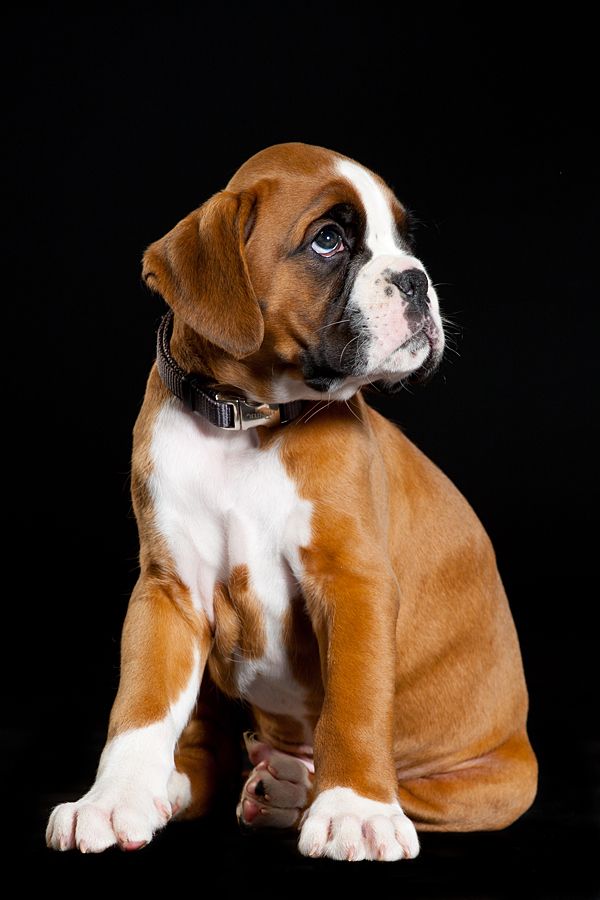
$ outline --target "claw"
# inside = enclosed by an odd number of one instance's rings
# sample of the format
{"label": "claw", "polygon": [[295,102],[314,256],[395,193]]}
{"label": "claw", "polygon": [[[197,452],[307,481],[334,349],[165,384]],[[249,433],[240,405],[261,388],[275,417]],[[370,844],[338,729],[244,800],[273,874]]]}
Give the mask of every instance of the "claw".
{"label": "claw", "polygon": [[128,853],[134,850],[140,850],[145,847],[148,841],[128,841],[126,836],[123,834],[118,834],[119,843],[119,847],[124,850]]}
{"label": "claw", "polygon": [[169,804],[169,807],[163,802],[160,799],[156,798],[154,800],[154,804],[156,808],[166,822],[168,822],[172,816],[172,810]]}
{"label": "claw", "polygon": [[251,824],[259,813],[260,809],[258,805],[252,801],[244,799],[242,806],[242,819],[245,824]]}

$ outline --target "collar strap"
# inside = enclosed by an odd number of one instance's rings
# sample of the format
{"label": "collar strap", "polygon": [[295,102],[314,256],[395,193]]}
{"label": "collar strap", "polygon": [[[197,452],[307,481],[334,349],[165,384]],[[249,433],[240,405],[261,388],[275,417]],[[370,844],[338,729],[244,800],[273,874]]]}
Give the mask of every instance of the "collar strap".
{"label": "collar strap", "polygon": [[173,313],[170,309],[160,323],[157,338],[157,368],[163,383],[184,404],[187,409],[204,417],[215,426],[230,430],[244,430],[263,425],[285,424],[295,418],[302,410],[303,400],[282,404],[273,404],[250,401],[242,395],[236,394],[234,389],[204,383],[200,376],[183,370],[171,355],[170,342],[173,320]]}

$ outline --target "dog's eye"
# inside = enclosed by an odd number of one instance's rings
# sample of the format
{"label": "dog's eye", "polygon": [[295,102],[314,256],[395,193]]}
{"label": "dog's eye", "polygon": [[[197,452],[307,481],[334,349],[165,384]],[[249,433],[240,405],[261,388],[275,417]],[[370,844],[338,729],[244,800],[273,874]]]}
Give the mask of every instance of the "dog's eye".
{"label": "dog's eye", "polygon": [[325,257],[330,257],[344,250],[344,245],[342,237],[338,230],[332,226],[326,226],[320,230],[311,244],[311,248],[318,254]]}

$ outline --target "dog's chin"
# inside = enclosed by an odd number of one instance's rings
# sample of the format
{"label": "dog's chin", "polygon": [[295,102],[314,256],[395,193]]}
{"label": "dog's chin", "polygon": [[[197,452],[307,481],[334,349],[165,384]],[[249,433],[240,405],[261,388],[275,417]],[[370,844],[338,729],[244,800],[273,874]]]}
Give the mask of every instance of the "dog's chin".
{"label": "dog's chin", "polygon": [[425,383],[430,380],[440,364],[443,353],[443,349],[438,349],[432,336],[428,332],[422,331],[412,337],[393,352],[384,360],[370,376],[370,384],[378,390],[388,393],[394,393],[400,390],[408,383]]}
{"label": "dog's chin", "polygon": [[373,387],[377,390],[389,393],[397,392],[408,382],[425,382],[430,379],[440,363],[443,353],[443,339],[433,324],[423,328],[399,346],[386,357],[374,365],[343,374],[330,370],[317,373],[317,377],[307,379],[300,370],[295,378],[286,373],[272,382],[268,397],[261,399],[281,403],[300,399],[305,400],[348,401],[359,389]]}
{"label": "dog's chin", "polygon": [[426,383],[433,375],[441,360],[442,352],[436,352],[427,337],[422,338],[418,334],[395,351],[381,364],[375,369],[365,374],[357,374],[341,380],[328,391],[328,400],[347,400],[362,388],[368,390],[372,388],[378,391],[390,394],[398,392],[408,383]]}
{"label": "dog's chin", "polygon": [[426,365],[433,352],[433,346],[431,338],[423,330],[408,339],[372,368],[369,374],[371,378],[393,382],[402,380],[412,375]]}

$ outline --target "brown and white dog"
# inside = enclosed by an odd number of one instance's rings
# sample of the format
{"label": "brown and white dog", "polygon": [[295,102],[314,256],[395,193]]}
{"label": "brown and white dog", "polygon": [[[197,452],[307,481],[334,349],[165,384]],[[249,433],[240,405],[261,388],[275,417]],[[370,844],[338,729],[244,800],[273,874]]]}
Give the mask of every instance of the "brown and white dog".
{"label": "brown and white dog", "polygon": [[121,681],[95,783],[83,799],[54,808],[46,836],[50,847],[97,853],[115,844],[138,850],[173,816],[200,815],[209,808],[235,750],[218,742],[215,708],[226,694],[247,703],[256,733],[245,737],[253,769],[238,804],[238,816],[247,826],[299,827],[301,853],[349,860],[414,858],[419,848],[416,831],[495,829],[508,825],[529,807],[536,793],[537,765],[526,734],[527,696],[518,642],[489,539],[472,510],[454,486],[403,434],[366,404],[359,389],[370,382],[395,386],[412,373],[433,370],[442,356],[444,337],[436,293],[422,263],[408,249],[406,211],[380,177],[354,161],[323,148],[296,143],[270,147],[247,161],[223,189],[146,250],[143,276],[175,312],[169,352],[181,369],[247,397],[249,408],[304,400],[304,408],[295,421],[236,430],[222,428],[193,413],[165,386],[155,365],[134,434],[133,497],[141,541],[141,570],[123,628]]}

